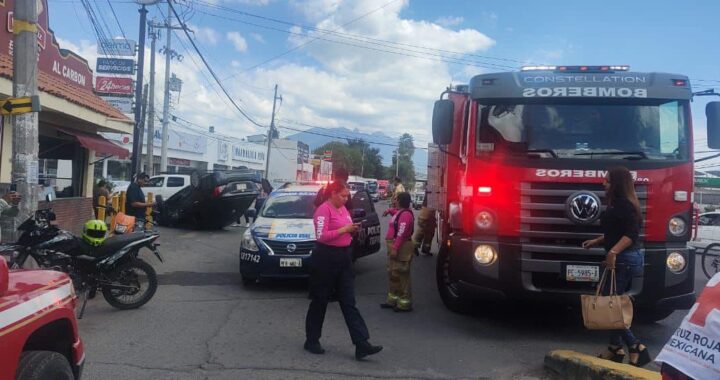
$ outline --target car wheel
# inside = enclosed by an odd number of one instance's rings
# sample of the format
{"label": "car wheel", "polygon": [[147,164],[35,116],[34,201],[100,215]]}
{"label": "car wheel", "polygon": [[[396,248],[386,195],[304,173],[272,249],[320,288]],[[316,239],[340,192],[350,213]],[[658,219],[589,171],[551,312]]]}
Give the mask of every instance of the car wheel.
{"label": "car wheel", "polygon": [[449,275],[450,257],[450,251],[444,244],[440,249],[437,260],[436,267],[436,280],[439,293],[442,300],[445,306],[452,311],[458,313],[468,313],[470,310],[470,303],[468,299],[462,295],[457,283],[453,282]]}
{"label": "car wheel", "polygon": [[74,376],[70,364],[64,355],[51,351],[27,351],[22,353],[20,359],[16,373],[16,380],[42,380],[46,379],[69,380],[73,380]]}
{"label": "car wheel", "polygon": [[252,286],[256,284],[257,284],[258,278],[256,277],[244,275],[241,275],[241,278],[243,286],[248,287]]}

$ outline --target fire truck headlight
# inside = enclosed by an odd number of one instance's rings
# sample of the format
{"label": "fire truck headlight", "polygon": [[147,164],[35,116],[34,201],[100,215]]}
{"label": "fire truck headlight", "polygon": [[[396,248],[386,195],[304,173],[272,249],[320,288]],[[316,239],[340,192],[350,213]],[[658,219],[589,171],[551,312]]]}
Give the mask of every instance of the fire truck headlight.
{"label": "fire truck headlight", "polygon": [[686,265],[686,261],[683,255],[677,252],[672,252],[667,256],[666,263],[667,267],[671,272],[676,273],[680,273],[685,269]]}
{"label": "fire truck headlight", "polygon": [[494,218],[493,214],[487,211],[481,211],[476,215],[475,220],[476,225],[479,229],[486,230],[492,228],[494,225]]}
{"label": "fire truck headlight", "polygon": [[681,218],[677,217],[673,217],[669,220],[668,227],[671,234],[675,236],[681,236],[685,234],[687,229],[687,225],[685,221]]}
{"label": "fire truck headlight", "polygon": [[493,264],[497,258],[497,254],[495,250],[491,245],[481,244],[476,247],[474,254],[476,261],[480,264],[485,266]]}

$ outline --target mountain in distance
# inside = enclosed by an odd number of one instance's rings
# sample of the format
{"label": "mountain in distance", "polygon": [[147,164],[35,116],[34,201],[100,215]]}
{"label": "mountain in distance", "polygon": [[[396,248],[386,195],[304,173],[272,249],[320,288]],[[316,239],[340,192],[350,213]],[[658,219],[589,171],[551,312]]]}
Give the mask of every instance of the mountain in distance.
{"label": "mountain in distance", "polygon": [[[388,136],[381,132],[366,133],[342,127],[330,128],[311,128],[305,131],[286,136],[280,136],[290,140],[299,141],[309,145],[311,151],[332,141],[348,143],[348,139],[356,139],[363,140],[369,143],[371,147],[379,149],[383,164],[387,166],[391,165],[395,147],[398,143],[398,138]],[[426,173],[427,169],[427,149],[421,149],[416,143],[416,149],[413,158],[416,173],[419,175]]]}

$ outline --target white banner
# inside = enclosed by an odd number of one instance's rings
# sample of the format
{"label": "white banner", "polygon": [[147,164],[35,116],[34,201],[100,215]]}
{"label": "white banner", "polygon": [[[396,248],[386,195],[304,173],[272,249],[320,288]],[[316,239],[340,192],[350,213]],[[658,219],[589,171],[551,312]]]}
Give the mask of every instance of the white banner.
{"label": "white banner", "polygon": [[133,102],[132,98],[124,97],[105,96],[101,96],[101,98],[118,110],[125,114],[133,114]]}
{"label": "white banner", "polygon": [[679,370],[683,373],[695,379],[720,379],[720,272],[710,279],[696,302],[656,359],[657,362],[665,362]]}
{"label": "white banner", "polygon": [[233,160],[258,163],[264,163],[266,154],[266,147],[256,144],[249,143],[244,145],[237,145],[232,147],[232,156]]}
{"label": "white banner", "polygon": [[135,56],[136,42],[131,40],[123,39],[111,39],[107,40],[98,40],[97,51],[98,55],[115,56]]}
{"label": "white banner", "polygon": [[[175,131],[171,128],[168,132],[168,149],[172,150],[176,150],[202,154],[206,152],[207,148],[207,138],[204,136]],[[156,129],[154,136],[154,146],[159,147],[161,146],[162,138],[161,129]]]}
{"label": "white banner", "polygon": [[224,162],[228,160],[229,154],[229,144],[225,142],[222,142],[218,141],[218,147],[217,151],[218,153],[218,158],[217,156],[218,161]]}

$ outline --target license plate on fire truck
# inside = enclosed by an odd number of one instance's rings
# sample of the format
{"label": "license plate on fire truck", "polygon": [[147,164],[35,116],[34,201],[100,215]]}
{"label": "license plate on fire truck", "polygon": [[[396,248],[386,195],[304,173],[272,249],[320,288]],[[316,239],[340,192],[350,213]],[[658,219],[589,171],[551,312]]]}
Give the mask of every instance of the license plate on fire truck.
{"label": "license plate on fire truck", "polygon": [[600,275],[600,267],[595,265],[577,265],[567,264],[565,267],[565,277],[566,281],[581,282],[598,282]]}

